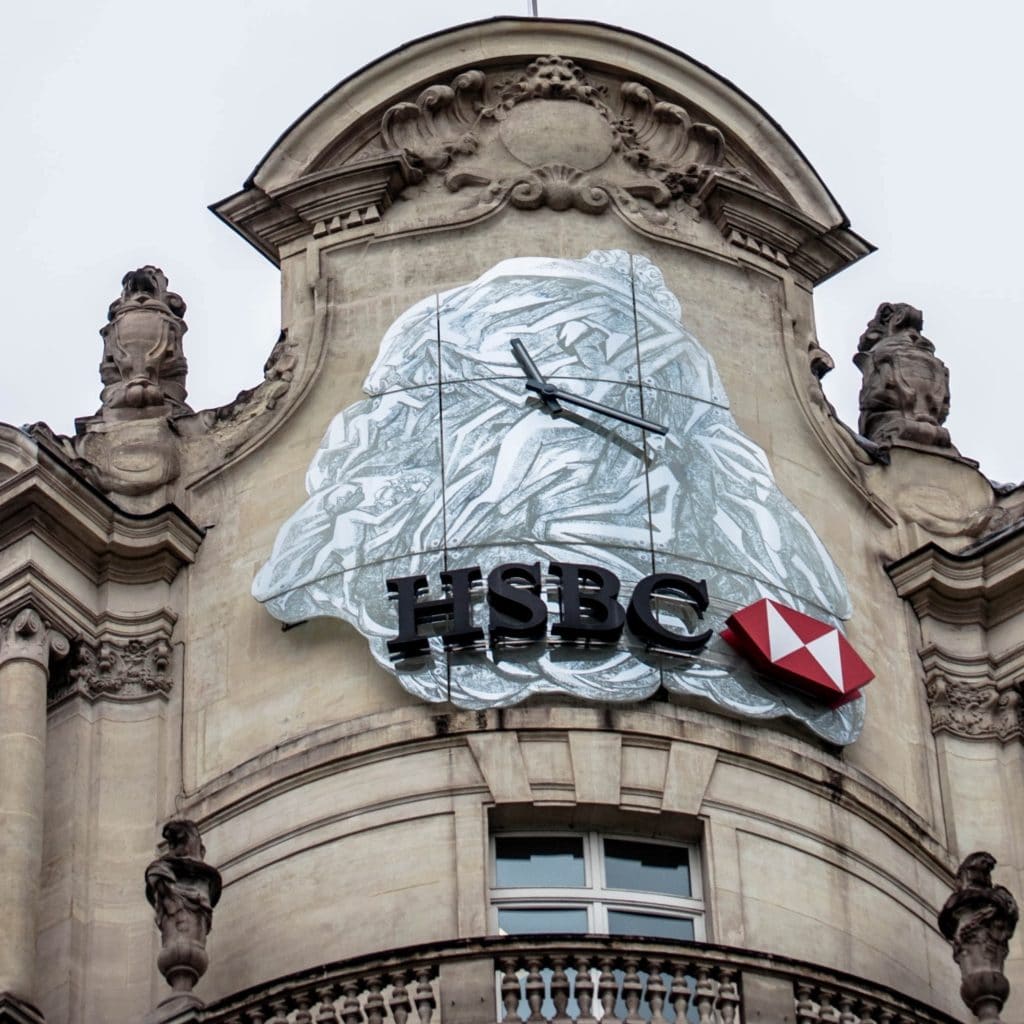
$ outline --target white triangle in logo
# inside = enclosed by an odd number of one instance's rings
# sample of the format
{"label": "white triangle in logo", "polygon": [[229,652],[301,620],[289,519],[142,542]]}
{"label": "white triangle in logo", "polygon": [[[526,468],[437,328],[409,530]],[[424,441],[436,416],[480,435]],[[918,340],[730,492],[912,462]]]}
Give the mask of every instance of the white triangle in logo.
{"label": "white triangle in logo", "polygon": [[770,601],[766,606],[769,644],[769,657],[772,662],[776,662],[804,646],[803,642]]}
{"label": "white triangle in logo", "polygon": [[845,691],[838,631],[833,629],[805,645],[808,650],[841,691]]}

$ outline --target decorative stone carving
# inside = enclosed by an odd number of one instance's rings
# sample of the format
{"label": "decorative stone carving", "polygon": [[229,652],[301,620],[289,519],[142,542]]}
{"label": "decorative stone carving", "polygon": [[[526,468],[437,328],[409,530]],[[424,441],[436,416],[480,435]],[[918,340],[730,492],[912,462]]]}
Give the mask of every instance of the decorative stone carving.
{"label": "decorative stone carving", "polygon": [[48,673],[51,658],[60,659],[66,657],[70,649],[69,641],[63,634],[53,628],[34,608],[24,607],[12,615],[0,619],[0,664],[17,660],[31,660]]}
{"label": "decorative stone carving", "polygon": [[[239,392],[233,401],[223,406],[201,412],[198,418],[204,430],[208,430],[220,423],[231,422],[236,423],[254,418],[265,411],[273,410],[291,388],[299,363],[297,344],[289,339],[287,330],[282,330],[264,365],[264,380],[259,386]],[[195,431],[186,427],[185,432],[191,435]]]}
{"label": "decorative stone carving", "polygon": [[150,639],[104,640],[94,645],[83,640],[76,644],[75,657],[76,664],[69,674],[73,687],[90,698],[105,696],[121,699],[139,699],[157,694],[166,695],[172,687],[171,666],[171,645],[165,636]]}
{"label": "decorative stone carving", "polygon": [[921,311],[906,303],[882,303],[861,336],[854,362],[864,375],[860,395],[859,433],[884,448],[900,445],[958,455],[943,424],[949,412],[949,375],[945,364],[934,355],[934,345],[922,335],[923,317]]}
{"label": "decorative stone carving", "polygon": [[[443,184],[452,192],[474,189],[474,206],[493,207],[507,200],[520,209],[549,208],[560,211],[572,208],[594,214],[605,212],[613,201],[626,213],[639,213],[655,223],[668,223],[670,205],[693,196],[712,174],[750,182],[748,172],[726,165],[724,137],[716,127],[694,122],[683,107],[657,99],[649,88],[637,82],[623,82],[613,97],[606,86],[595,84],[577,64],[559,55],[536,58],[524,71],[491,80],[479,69],[459,74],[450,85],[432,85],[414,101],[397,104],[385,112],[380,128],[384,146],[401,151],[412,168],[412,181],[449,168]],[[509,173],[509,156],[524,169]]]}
{"label": "decorative stone carving", "polygon": [[960,967],[962,975],[961,996],[966,1005],[981,1022],[996,1022],[1009,993],[1009,984],[1003,972],[1009,942],[1018,921],[1018,908],[1012,895],[1005,887],[992,884],[991,873],[996,864],[995,858],[987,852],[975,852],[966,857],[958,869],[956,889],[943,906],[938,918],[939,929],[953,947],[953,957]]}
{"label": "decorative stone carving", "polygon": [[94,416],[77,419],[75,437],[58,436],[43,423],[31,427],[32,436],[44,441],[102,492],[134,497],[147,496],[177,479],[180,472],[178,420],[193,413],[185,401],[187,364],[182,349],[182,338],[187,328],[183,318],[186,306],[181,297],[167,289],[167,277],[158,267],[146,266],[123,275],[121,296],[109,306],[108,323],[101,330],[104,346],[100,370],[102,384],[101,407]]}
{"label": "decorative stone carving", "polygon": [[162,833],[168,844],[168,851],[148,865],[145,875],[146,898],[155,910],[156,922],[161,934],[162,947],[156,963],[175,994],[162,1002],[147,1018],[147,1024],[167,1020],[188,1009],[206,1005],[191,991],[208,967],[206,940],[212,925],[212,911],[219,901],[222,883],[220,873],[204,861],[205,849],[197,826],[193,821],[182,819],[166,823]]}
{"label": "decorative stone carving", "polygon": [[963,737],[977,739],[996,738],[1004,742],[1024,737],[1024,725],[1020,693],[1017,684],[1010,684],[1003,687],[954,678],[942,673],[933,673],[926,680],[926,690],[933,732],[946,731]]}
{"label": "decorative stone carving", "polygon": [[101,415],[106,419],[122,420],[167,415],[178,416],[192,411],[185,403],[187,364],[182,347],[182,339],[187,327],[183,318],[187,306],[179,295],[168,290],[166,277],[161,269],[148,265],[123,275],[121,296],[109,305],[107,325],[100,330],[104,345],[100,374],[103,385]]}

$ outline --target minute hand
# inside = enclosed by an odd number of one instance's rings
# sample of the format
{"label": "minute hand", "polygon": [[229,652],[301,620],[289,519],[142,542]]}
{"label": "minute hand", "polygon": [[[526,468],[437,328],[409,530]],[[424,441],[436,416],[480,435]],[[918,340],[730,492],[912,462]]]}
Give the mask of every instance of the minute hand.
{"label": "minute hand", "polygon": [[550,383],[536,379],[528,378],[526,382],[527,389],[536,393],[545,399],[552,399],[577,405],[651,432],[663,435],[668,434],[668,428],[623,411],[602,404],[563,390]]}

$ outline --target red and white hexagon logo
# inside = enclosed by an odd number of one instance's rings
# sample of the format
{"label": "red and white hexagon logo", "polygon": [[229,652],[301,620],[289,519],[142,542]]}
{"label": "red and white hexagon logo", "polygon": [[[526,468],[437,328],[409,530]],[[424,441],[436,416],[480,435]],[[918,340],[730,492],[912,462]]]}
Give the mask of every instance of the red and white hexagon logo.
{"label": "red and white hexagon logo", "polygon": [[836,707],[858,698],[862,687],[874,678],[874,674],[837,628],[775,601],[765,598],[729,616],[722,637],[762,672],[799,689],[807,695]]}

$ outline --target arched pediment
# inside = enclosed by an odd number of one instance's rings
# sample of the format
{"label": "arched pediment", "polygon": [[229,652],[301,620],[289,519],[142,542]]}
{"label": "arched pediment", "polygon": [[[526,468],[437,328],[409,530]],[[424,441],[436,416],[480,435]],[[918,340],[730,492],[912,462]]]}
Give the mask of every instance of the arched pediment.
{"label": "arched pediment", "polygon": [[284,248],[309,237],[428,229],[478,220],[503,207],[569,209],[597,215],[613,211],[645,233],[680,242],[695,218],[710,219],[726,240],[817,282],[871,251],[869,245],[848,229],[848,219],[802,153],[770,116],[735,87],[695,61],[651,39],[593,23],[504,18],[467,25],[417,40],[347,78],[300,117],[275,143],[240,192],[213,209],[276,263]]}

